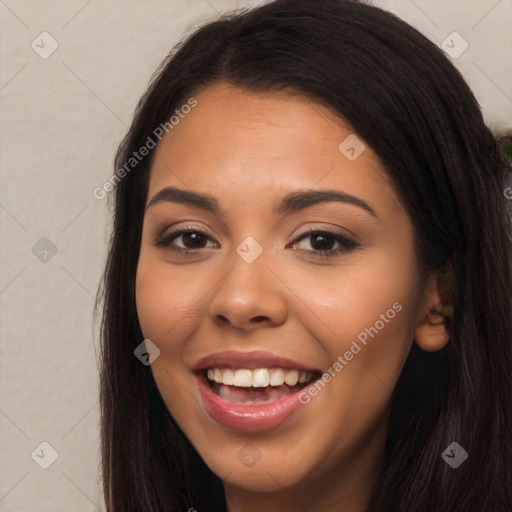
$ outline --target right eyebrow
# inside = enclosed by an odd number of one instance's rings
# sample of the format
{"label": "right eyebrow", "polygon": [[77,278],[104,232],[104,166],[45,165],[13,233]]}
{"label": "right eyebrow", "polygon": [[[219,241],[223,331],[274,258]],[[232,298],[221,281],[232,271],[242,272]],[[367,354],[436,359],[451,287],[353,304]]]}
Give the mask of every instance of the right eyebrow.
{"label": "right eyebrow", "polygon": [[220,214],[220,209],[218,200],[212,196],[206,194],[180,189],[173,187],[166,187],[153,196],[146,207],[146,210],[160,202],[173,202],[183,204],[187,204],[199,207],[215,214]]}

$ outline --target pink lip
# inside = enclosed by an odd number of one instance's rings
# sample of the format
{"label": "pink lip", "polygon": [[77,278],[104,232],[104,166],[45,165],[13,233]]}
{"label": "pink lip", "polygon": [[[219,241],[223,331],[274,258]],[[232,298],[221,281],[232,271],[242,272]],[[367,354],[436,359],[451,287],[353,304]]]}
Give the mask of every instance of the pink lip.
{"label": "pink lip", "polygon": [[275,428],[286,420],[301,404],[298,398],[299,394],[306,388],[272,402],[260,403],[249,405],[238,403],[232,403],[222,400],[208,385],[201,374],[196,374],[196,380],[206,411],[213,419],[227,427],[251,433],[255,433],[264,431]]}
{"label": "pink lip", "polygon": [[193,370],[195,372],[209,368],[215,367],[230,368],[244,368],[249,369],[277,367],[285,369],[296,369],[314,372],[319,372],[319,370],[290,359],[272,354],[273,353],[262,351],[243,352],[235,351],[222,351],[202,358],[194,365]]}

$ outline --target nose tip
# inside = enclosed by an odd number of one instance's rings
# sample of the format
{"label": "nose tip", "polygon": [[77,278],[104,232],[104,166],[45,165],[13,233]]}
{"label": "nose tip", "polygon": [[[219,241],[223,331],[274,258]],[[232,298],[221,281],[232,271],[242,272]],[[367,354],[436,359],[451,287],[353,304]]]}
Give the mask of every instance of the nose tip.
{"label": "nose tip", "polygon": [[215,289],[210,306],[210,316],[218,326],[223,327],[229,325],[241,329],[250,330],[266,324],[274,326],[279,325],[286,321],[287,315],[287,306],[280,281],[267,268],[263,261],[258,258],[258,262],[248,263],[240,258],[234,265],[228,274]]}

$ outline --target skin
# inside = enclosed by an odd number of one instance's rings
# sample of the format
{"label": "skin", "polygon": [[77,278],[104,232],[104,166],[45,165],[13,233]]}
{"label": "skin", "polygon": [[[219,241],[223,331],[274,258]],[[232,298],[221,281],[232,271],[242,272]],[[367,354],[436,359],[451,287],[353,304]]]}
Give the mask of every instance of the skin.
{"label": "skin", "polygon": [[[349,161],[337,146],[354,131],[326,107],[296,95],[279,92],[250,92],[219,81],[196,95],[197,105],[159,142],[152,165],[147,204],[159,190],[170,186],[212,195],[220,202],[221,216],[190,205],[161,201],[146,209],[136,283],[137,310],[143,334],[157,345],[161,352],[151,367],[159,390],[171,414],[209,467],[223,480],[229,512],[319,510],[335,507],[345,511],[363,511],[382,458],[387,429],[391,395],[414,338],[427,350],[439,350],[448,339],[443,328],[433,331],[424,323],[425,311],[439,303],[435,278],[421,279],[413,245],[413,227],[379,160],[368,144],[356,161]],[[302,406],[276,430],[253,435],[221,426],[205,412],[191,367],[202,357],[222,350],[264,350],[308,364],[325,371],[347,351],[360,333],[373,325],[397,302],[403,307],[308,404]],[[336,189],[360,198],[373,208],[375,216],[358,206],[340,202],[324,202],[284,215],[274,215],[271,208],[286,194],[297,189]],[[357,241],[360,246],[332,256],[319,256],[314,237],[302,235],[311,228],[341,233]],[[189,226],[208,234],[197,254],[179,254],[170,247],[194,247],[180,235],[167,247],[156,247],[157,237]],[[235,250],[247,236],[253,237],[264,250],[256,260],[248,264]],[[257,451],[261,459],[249,468],[236,456],[241,449]],[[340,246],[332,238],[328,250]]]}

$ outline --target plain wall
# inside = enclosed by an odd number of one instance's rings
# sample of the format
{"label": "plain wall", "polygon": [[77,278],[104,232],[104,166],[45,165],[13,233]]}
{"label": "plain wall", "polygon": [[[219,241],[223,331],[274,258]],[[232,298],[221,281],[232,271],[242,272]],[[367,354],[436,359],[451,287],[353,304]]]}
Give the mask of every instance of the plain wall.
{"label": "plain wall", "polygon": [[[264,2],[235,0],[5,0],[0,3],[1,29],[0,214],[1,243],[0,306],[1,357],[0,362],[0,512],[103,511],[99,482],[98,323],[93,324],[94,299],[103,268],[110,225],[106,199],[96,199],[92,192],[112,175],[114,153],[131,120],[133,110],[152,72],[185,31],[227,9],[256,5]],[[511,128],[512,106],[512,40],[512,0],[381,0],[373,3],[395,12],[439,45],[455,30],[468,42],[468,49],[453,61],[465,76],[482,106],[486,121],[494,129]],[[43,32],[48,32],[59,46],[47,59],[39,55],[50,50],[52,42]],[[59,457],[45,470],[39,464],[51,461],[52,451],[42,441],[49,442]]]}

